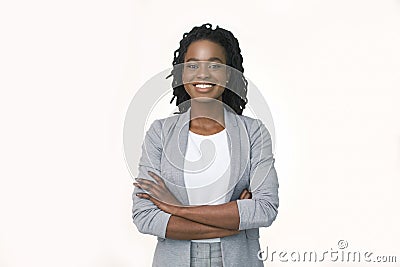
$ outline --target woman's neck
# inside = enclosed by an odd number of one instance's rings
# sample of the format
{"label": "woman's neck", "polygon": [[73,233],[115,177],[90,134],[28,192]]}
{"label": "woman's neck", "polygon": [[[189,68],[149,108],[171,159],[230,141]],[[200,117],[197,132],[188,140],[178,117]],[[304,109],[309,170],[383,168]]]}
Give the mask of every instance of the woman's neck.
{"label": "woman's neck", "polygon": [[194,100],[191,100],[190,121],[189,129],[193,132],[205,135],[208,135],[216,133],[224,129],[225,128],[224,115],[224,105],[222,101],[216,100],[211,100],[206,102],[202,102]]}

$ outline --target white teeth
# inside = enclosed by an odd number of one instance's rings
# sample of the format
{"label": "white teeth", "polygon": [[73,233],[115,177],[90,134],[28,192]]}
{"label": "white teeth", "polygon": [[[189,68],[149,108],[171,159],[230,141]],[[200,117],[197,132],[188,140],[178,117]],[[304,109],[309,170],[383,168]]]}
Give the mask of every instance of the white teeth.
{"label": "white teeth", "polygon": [[213,86],[210,84],[196,84],[195,86],[199,88],[209,88]]}

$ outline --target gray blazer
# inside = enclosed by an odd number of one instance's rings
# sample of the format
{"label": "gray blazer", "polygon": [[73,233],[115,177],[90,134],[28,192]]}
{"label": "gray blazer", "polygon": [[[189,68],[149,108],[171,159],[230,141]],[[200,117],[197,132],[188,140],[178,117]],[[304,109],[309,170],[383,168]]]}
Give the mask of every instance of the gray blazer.
{"label": "gray blazer", "polygon": [[[231,176],[229,190],[225,196],[226,202],[236,200],[240,217],[239,234],[221,238],[222,257],[224,266],[264,266],[262,261],[258,259],[257,254],[260,249],[259,236],[259,227],[269,227],[277,216],[279,203],[277,174],[274,167],[274,158],[272,152],[272,144],[270,134],[261,120],[237,114],[224,104],[224,119],[227,132],[231,158]],[[139,164],[137,177],[154,180],[146,171],[150,170],[163,178],[168,188],[183,205],[189,205],[188,196],[184,185],[183,166],[188,136],[190,116],[190,107],[187,112],[154,121],[146,133],[142,148],[142,153]],[[190,266],[190,240],[178,240],[165,238],[168,221],[171,215],[161,210],[149,200],[139,198],[135,194],[144,191],[135,187],[132,196],[133,201],[132,214],[133,221],[139,232],[156,236],[158,240],[153,259],[153,266]],[[250,188],[252,195],[252,199],[239,199],[240,194],[244,188]]]}

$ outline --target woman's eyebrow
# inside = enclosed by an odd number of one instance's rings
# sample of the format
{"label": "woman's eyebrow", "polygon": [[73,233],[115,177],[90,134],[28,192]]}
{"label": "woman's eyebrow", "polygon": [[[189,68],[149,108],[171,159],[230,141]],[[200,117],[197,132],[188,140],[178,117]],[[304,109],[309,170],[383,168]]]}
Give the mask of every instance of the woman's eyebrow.
{"label": "woman's eyebrow", "polygon": [[212,57],[206,60],[202,60],[195,58],[190,58],[186,60],[188,61],[218,61],[222,63],[223,63],[221,59],[217,57]]}

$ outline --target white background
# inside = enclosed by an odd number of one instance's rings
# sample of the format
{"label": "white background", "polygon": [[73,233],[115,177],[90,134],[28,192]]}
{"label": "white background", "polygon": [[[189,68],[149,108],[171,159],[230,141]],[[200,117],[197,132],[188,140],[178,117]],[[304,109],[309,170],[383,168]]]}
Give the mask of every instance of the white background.
{"label": "white background", "polygon": [[[377,255],[397,255],[398,263],[385,266],[400,266],[400,228],[399,202],[400,172],[400,29],[400,0],[272,1],[235,2],[229,1],[68,1],[1,1],[0,8],[0,160],[0,267],[54,266],[101,267],[150,266],[157,238],[138,233],[131,219],[132,179],[124,161],[122,135],[125,112],[136,91],[152,76],[172,65],[173,54],[183,34],[193,27],[209,22],[232,31],[239,41],[244,59],[245,74],[260,88],[270,106],[276,129],[276,166],[280,183],[280,204],[278,217],[271,227],[262,229],[260,242],[263,249],[282,251],[335,251],[340,238],[349,241],[349,251],[370,251]],[[293,264],[297,266],[362,266],[366,264],[326,263]],[[274,262],[266,262],[268,266],[288,266],[292,264],[279,262],[275,257]],[[376,263],[368,266],[384,266]]]}

